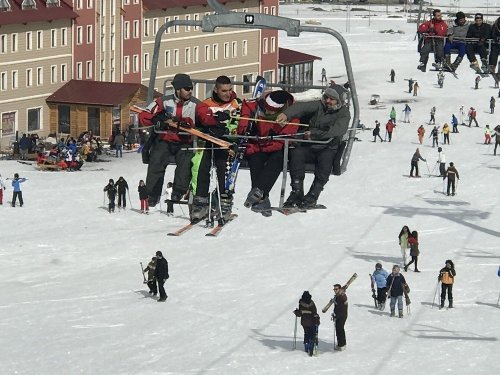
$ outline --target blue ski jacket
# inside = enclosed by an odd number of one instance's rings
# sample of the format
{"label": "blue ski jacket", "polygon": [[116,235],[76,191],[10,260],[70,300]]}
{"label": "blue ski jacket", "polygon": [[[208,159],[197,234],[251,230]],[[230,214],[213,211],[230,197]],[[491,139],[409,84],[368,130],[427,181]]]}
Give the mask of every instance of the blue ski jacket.
{"label": "blue ski jacket", "polygon": [[15,179],[12,181],[13,191],[16,192],[20,192],[21,190],[20,183],[22,183],[26,181],[26,178],[18,178],[20,179]]}
{"label": "blue ski jacket", "polygon": [[377,288],[385,288],[387,285],[387,281],[388,273],[386,270],[382,269],[380,270],[375,270],[375,271],[372,275],[372,277],[377,286]]}

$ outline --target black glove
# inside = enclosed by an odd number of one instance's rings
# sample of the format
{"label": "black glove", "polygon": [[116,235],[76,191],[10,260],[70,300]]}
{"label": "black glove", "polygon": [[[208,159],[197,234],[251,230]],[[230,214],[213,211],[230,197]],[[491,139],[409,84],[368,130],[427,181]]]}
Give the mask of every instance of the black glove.
{"label": "black glove", "polygon": [[224,122],[230,119],[231,117],[228,111],[219,111],[214,114],[214,118],[219,122]]}
{"label": "black glove", "polygon": [[172,117],[170,113],[161,112],[152,117],[152,122],[155,123],[155,124],[159,122],[164,123],[169,120],[173,118]]}
{"label": "black glove", "polygon": [[295,309],[293,312],[296,317],[301,317],[301,315],[302,315],[300,310],[299,309]]}
{"label": "black glove", "polygon": [[179,127],[184,128],[190,129],[191,127],[189,123],[185,121],[178,121],[177,124]]}

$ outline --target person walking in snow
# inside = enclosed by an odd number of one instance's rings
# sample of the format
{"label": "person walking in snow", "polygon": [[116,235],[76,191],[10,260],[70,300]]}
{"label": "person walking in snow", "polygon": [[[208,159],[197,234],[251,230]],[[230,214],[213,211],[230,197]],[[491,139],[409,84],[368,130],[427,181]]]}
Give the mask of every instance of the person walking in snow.
{"label": "person walking in snow", "polygon": [[418,258],[420,253],[419,249],[418,232],[416,231],[412,231],[408,238],[408,241],[410,245],[410,251],[411,261],[407,264],[404,266],[404,270],[406,273],[408,268],[413,262],[415,265],[414,272],[420,272],[418,269]]}
{"label": "person walking in snow", "polygon": [[124,179],[121,175],[115,184],[115,185],[118,195],[118,207],[120,210],[123,206],[124,210],[126,207],[126,192],[127,194],[129,188],[127,183],[125,179]]}
{"label": "person walking in snow", "polygon": [[418,165],[418,161],[421,160],[425,162],[426,162],[426,158],[425,160],[420,154],[420,152],[418,148],[417,148],[411,159],[411,164],[410,177],[413,177],[413,172],[415,169],[415,177],[420,177],[419,172]]}
{"label": "person walking in snow", "polygon": [[454,114],[452,114],[451,125],[452,123],[452,133],[459,133],[458,128],[458,120]]}
{"label": "person walking in snow", "polygon": [[149,262],[147,267],[144,269],[144,273],[148,272],[147,284],[149,288],[149,294],[153,295],[155,297],[157,294],[157,288],[155,276],[155,272],[157,259],[156,257],[152,257],[151,261]]}
{"label": "person walking in snow", "polygon": [[140,201],[140,205],[141,213],[149,214],[149,210],[148,197],[147,188],[143,180],[140,180],[138,188],[139,197]]}
{"label": "person walking in snow", "polygon": [[394,83],[395,81],[395,73],[394,69],[391,69],[390,74],[391,83]]}
{"label": "person walking in snow", "polygon": [[446,122],[443,126],[442,130],[443,138],[443,144],[450,144],[449,134],[450,132],[450,128],[448,124]]}
{"label": "person walking in snow", "polygon": [[156,263],[155,274],[154,274],[158,285],[158,289],[160,296],[157,302],[165,302],[168,297],[165,291],[164,286],[165,282],[169,277],[168,262],[163,256],[162,251],[157,251],[156,254],[157,261]]}
{"label": "person walking in snow", "polygon": [[439,165],[439,167],[440,177],[444,177],[446,173],[446,157],[441,147],[438,147],[438,158],[437,162]]}
{"label": "person walking in snow", "polygon": [[406,265],[407,257],[407,250],[410,246],[408,240],[408,238],[411,232],[408,226],[406,224],[401,230],[398,237],[402,258],[402,266]]}
{"label": "person walking in snow", "polygon": [[335,294],[334,299],[334,310],[332,314],[332,318],[334,322],[337,341],[337,345],[333,350],[342,351],[346,349],[346,342],[345,325],[348,315],[348,298],[340,284],[335,284],[333,289]]}
{"label": "person walking in snow", "polygon": [[431,109],[430,113],[430,117],[429,124],[431,124],[431,123],[435,125],[435,118],[436,108],[434,105]]}
{"label": "person walking in snow", "polygon": [[449,303],[448,307],[453,309],[453,296],[452,291],[454,280],[455,275],[456,277],[456,272],[454,266],[453,260],[446,260],[445,265],[440,271],[439,274],[438,279],[441,283],[441,300],[440,309],[444,309],[444,303],[446,298],[446,294],[448,295],[448,299]]}
{"label": "person walking in snow", "polygon": [[21,187],[20,183],[21,184],[28,180],[25,178],[20,178],[18,173],[15,173],[11,184],[13,188],[13,195],[11,205],[13,207],[15,207],[16,202],[17,198],[19,199],[20,207],[22,207],[24,203],[23,201],[23,197]]}
{"label": "person walking in snow", "polygon": [[500,125],[497,125],[494,129],[495,132],[492,137],[495,137],[495,144],[494,151],[494,155],[496,155],[497,146],[499,146],[500,144]]}
{"label": "person walking in snow", "polygon": [[476,127],[479,127],[476,117],[477,116],[477,112],[474,107],[471,107],[468,113],[469,119],[469,125],[467,126],[471,127],[472,122],[474,121]]}
{"label": "person walking in snow", "polygon": [[496,101],[494,97],[492,96],[491,95],[490,102],[490,113],[493,114],[494,114],[495,107]]}
{"label": "person walking in snow", "polygon": [[6,190],[6,186],[0,173],[0,205],[3,205],[3,198],[4,190]]}
{"label": "person walking in snow", "polygon": [[432,137],[432,147],[438,146],[438,139],[439,131],[437,127],[438,126],[434,126],[434,127],[431,131],[430,137],[428,138]]}
{"label": "person walking in snow", "polygon": [[406,123],[410,123],[410,119],[411,109],[408,104],[405,104],[405,107],[402,112],[404,113],[404,122]]}
{"label": "person walking in snow", "polygon": [[320,318],[317,312],[317,309],[311,295],[310,295],[309,291],[304,291],[299,301],[299,306],[294,311],[295,316],[301,318],[300,322],[303,328],[304,332],[304,340],[303,338],[304,348],[305,352],[312,356],[314,347],[317,343],[317,337],[318,327],[320,323]]}
{"label": "person walking in snow", "polygon": [[459,180],[459,176],[458,172],[454,166],[454,162],[450,162],[450,164],[446,171],[445,175],[443,176],[443,180],[448,177],[447,190],[447,194],[449,197],[450,193],[450,187],[452,192],[451,195],[454,196],[455,194],[456,188],[455,184],[457,179],[458,180]]}
{"label": "person walking in snow", "polygon": [[[377,120],[376,123],[375,127],[372,132],[372,134],[374,138],[373,142],[376,142],[378,136],[381,142],[385,142],[384,141],[380,135],[380,124]],[[391,121],[390,119],[389,121]]]}
{"label": "person walking in snow", "polygon": [[406,284],[406,281],[404,277],[400,272],[400,268],[398,265],[394,265],[392,269],[392,273],[388,276],[387,280],[388,290],[387,294],[390,298],[390,317],[396,317],[395,313],[396,301],[398,306],[398,313],[399,318],[403,318],[403,302],[404,284]]}
{"label": "person walking in snow", "polygon": [[415,82],[413,86],[413,96],[417,96],[418,91],[419,87],[418,82]]}
{"label": "person walking in snow", "polygon": [[388,271],[384,270],[381,263],[376,263],[375,270],[372,275],[372,280],[377,286],[377,295],[378,309],[382,311],[385,309],[386,295],[387,287],[387,283]]}
{"label": "person walking in snow", "polygon": [[408,92],[411,93],[412,93],[413,87],[413,85],[415,81],[411,78],[408,81]]}
{"label": "person walking in snow", "polygon": [[475,79],[475,89],[477,90],[479,87],[479,83],[481,79],[481,76],[479,75],[477,75]]}
{"label": "person walking in snow", "polygon": [[396,126],[392,121],[393,120],[389,120],[386,125],[386,131],[388,139],[388,142],[391,142],[392,138],[392,134],[394,129]]}
{"label": "person walking in snow", "polygon": [[113,179],[109,179],[109,180],[108,184],[104,187],[103,192],[107,192],[108,200],[109,200],[108,205],[108,212],[110,213],[114,212],[115,208],[115,200],[117,192]]}
{"label": "person walking in snow", "polygon": [[321,82],[323,85],[323,80],[326,84],[328,82],[326,73],[326,69],[324,68],[322,68],[321,75]]}
{"label": "person walking in snow", "polygon": [[424,136],[425,134],[425,129],[423,125],[420,125],[420,126],[417,131],[419,142],[422,146]]}
{"label": "person walking in snow", "polygon": [[173,202],[170,199],[171,195],[172,197],[173,189],[173,184],[174,183],[170,182],[168,183],[164,193],[165,197],[165,201],[167,204],[167,216],[173,216],[174,212]]}
{"label": "person walking in snow", "polygon": [[484,144],[491,144],[491,134],[492,132],[489,126],[490,125],[486,125],[485,132],[485,139]]}
{"label": "person walking in snow", "polygon": [[396,124],[396,111],[394,107],[395,106],[393,106],[390,112],[390,115],[389,116],[393,123]]}

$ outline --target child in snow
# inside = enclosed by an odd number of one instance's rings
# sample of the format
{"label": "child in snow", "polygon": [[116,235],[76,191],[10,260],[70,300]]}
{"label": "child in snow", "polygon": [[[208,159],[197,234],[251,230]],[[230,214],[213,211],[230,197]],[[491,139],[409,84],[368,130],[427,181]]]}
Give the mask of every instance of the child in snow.
{"label": "child in snow", "polygon": [[115,208],[115,200],[117,192],[117,190],[114,184],[114,180],[113,179],[109,179],[109,184],[104,187],[103,191],[107,192],[108,200],[109,198],[108,209],[109,213],[114,212]]}
{"label": "child in snow", "polygon": [[423,125],[420,125],[420,126],[417,131],[419,142],[421,144],[423,143],[423,139],[425,134],[425,129]]}
{"label": "child in snow", "polygon": [[491,130],[489,126],[490,125],[486,125],[485,132],[485,139],[484,144],[491,144]]}
{"label": "child in snow", "polygon": [[3,203],[3,193],[6,188],[6,185],[5,185],[2,177],[0,173],[0,205],[4,204]]}
{"label": "child in snow", "polygon": [[11,202],[12,207],[15,207],[15,204],[18,197],[19,199],[20,207],[22,207],[24,203],[20,184],[28,180],[25,178],[20,178],[18,173],[14,173],[14,178],[12,181],[13,193],[12,204]]}
{"label": "child in snow", "polygon": [[173,202],[170,200],[172,195],[173,189],[173,184],[174,183],[170,182],[167,184],[167,188],[165,190],[165,201],[167,204],[167,216],[173,216],[174,210],[173,206]]}
{"label": "child in snow", "polygon": [[440,309],[444,308],[444,302],[447,294],[448,294],[449,308],[453,308],[453,298],[452,291],[454,280],[455,275],[456,277],[456,272],[454,268],[454,263],[450,260],[446,260],[445,267],[441,269],[439,274],[438,279],[441,283],[441,300]]}
{"label": "child in snow", "polygon": [[143,180],[140,180],[138,188],[138,190],[140,201],[141,213],[149,214],[149,211],[148,196],[146,186]]}
{"label": "child in snow", "polygon": [[304,291],[302,296],[299,302],[299,306],[294,311],[295,316],[301,318],[301,324],[303,328],[304,332],[304,349],[306,353],[313,354],[314,347],[317,342],[317,329],[320,323],[320,319],[315,305],[312,299],[312,297],[308,291]]}
{"label": "child in snow", "polygon": [[375,267],[375,271],[372,275],[372,279],[375,284],[376,282],[377,288],[377,295],[378,309],[382,311],[385,309],[387,282],[388,272],[382,268],[382,263],[377,263]]}
{"label": "child in snow", "polygon": [[[158,295],[157,294],[157,286],[155,276],[155,271],[157,258],[156,257],[152,257],[152,259],[144,270],[144,273],[148,272],[147,286],[148,284],[149,290],[149,294],[151,294],[154,296]],[[146,195],[146,199],[147,201],[147,197]]]}

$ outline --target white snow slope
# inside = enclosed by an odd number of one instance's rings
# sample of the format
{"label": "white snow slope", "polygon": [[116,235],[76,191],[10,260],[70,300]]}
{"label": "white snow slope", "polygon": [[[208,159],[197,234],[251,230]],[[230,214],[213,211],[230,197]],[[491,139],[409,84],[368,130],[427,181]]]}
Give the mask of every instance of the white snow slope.
{"label": "white snow slope", "polygon": [[[0,171],[5,179],[17,172],[30,180],[23,184],[25,207],[0,206],[0,348],[0,374],[313,374],[328,373],[359,374],[493,374],[499,372],[500,322],[497,309],[500,221],[498,196],[500,156],[493,157],[493,147],[483,145],[484,124],[498,125],[498,116],[489,114],[489,98],[497,94],[492,78],[483,79],[478,90],[473,89],[474,76],[465,61],[458,70],[459,80],[447,74],[444,89],[437,88],[436,72],[421,73],[416,70],[418,56],[413,38],[415,25],[380,13],[369,22],[353,13],[348,40],[361,107],[361,121],[371,127],[376,119],[384,125],[394,101],[405,98],[413,109],[411,124],[398,123],[392,143],[372,143],[371,130],[359,134],[346,174],[331,179],[319,200],[329,209],[287,216],[276,213],[269,219],[245,209],[242,204],[249,189],[249,172],[240,172],[234,208],[239,217],[216,238],[205,238],[206,229],[197,228],[178,239],[165,234],[187,223],[178,205],[173,219],[155,209],[148,217],[129,210],[110,214],[103,210],[103,189],[108,179],[123,176],[129,182],[133,207],[138,206],[137,183],[147,172],[136,153],[106,163],[86,164],[80,173],[42,172],[14,161],[0,161]],[[451,134],[451,145],[444,147],[448,161],[454,161],[461,177],[455,198],[442,195],[442,179],[428,177],[427,164],[420,162],[422,179],[408,179],[410,159],[417,145],[417,127],[428,120],[430,107],[437,106],[437,124],[448,123],[461,104],[477,107],[481,128],[460,127],[460,134]],[[397,320],[373,308],[368,275],[380,261],[387,270],[401,261],[397,236],[403,224],[420,233],[420,273],[404,273],[411,288],[411,314]],[[332,284],[345,282],[355,271],[359,276],[348,290],[347,351],[333,352],[334,334],[329,314],[321,314],[319,356],[311,358],[301,351],[302,329],[298,328],[298,349],[292,352],[295,307],[304,289],[310,291],[319,309],[333,296]],[[324,57],[316,66],[317,80],[324,65],[329,76],[342,75],[338,82],[346,81],[339,44],[331,37],[305,34],[299,38],[281,37],[281,45]],[[145,263],[160,249],[169,261],[171,278],[165,283],[169,299],[163,305],[150,298],[141,278],[139,262]],[[447,258],[456,262],[455,309],[440,311],[432,305],[438,272]],[[315,19],[342,32],[346,24],[343,13],[313,12],[301,6],[300,20]],[[428,124],[425,142],[420,148],[431,170],[435,165],[438,151],[430,146]],[[372,110],[367,102],[372,94],[380,94],[388,109]],[[408,95],[406,78],[418,79],[421,89],[418,98]],[[295,18],[297,6],[281,6],[282,15]],[[403,30],[406,34],[380,34],[379,29]],[[396,70],[396,84],[388,83],[390,68]],[[278,204],[279,181],[272,194],[273,204]],[[173,168],[168,167],[166,181],[172,180]],[[395,107],[400,115],[405,104],[396,103]],[[12,191],[9,185],[5,201],[9,201]]]}

